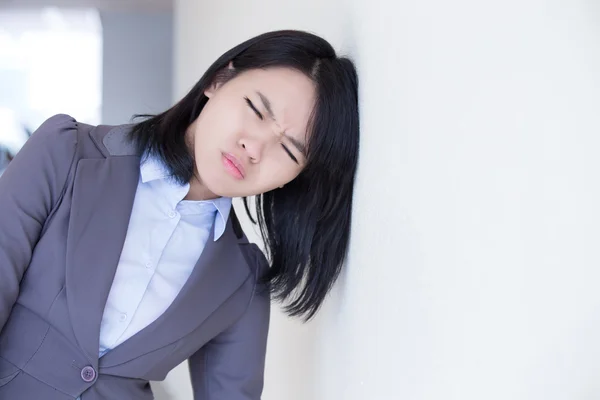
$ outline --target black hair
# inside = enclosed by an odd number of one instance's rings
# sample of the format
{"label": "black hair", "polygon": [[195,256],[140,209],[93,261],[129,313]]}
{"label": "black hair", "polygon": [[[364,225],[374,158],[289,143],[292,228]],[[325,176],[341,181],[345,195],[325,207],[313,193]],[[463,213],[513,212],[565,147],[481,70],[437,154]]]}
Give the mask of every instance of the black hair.
{"label": "black hair", "polygon": [[346,257],[349,244],[354,181],[357,167],[359,144],[358,79],[352,60],[339,56],[327,41],[315,35],[302,31],[286,30],[266,33],[250,39],[228,51],[214,62],[186,96],[170,109],[135,124],[131,132],[131,138],[141,154],[150,154],[162,160],[178,182],[188,183],[194,175],[195,163],[186,141],[186,130],[198,116],[209,99],[203,93],[215,82],[224,82],[247,70],[274,67],[287,67],[300,71],[313,80],[316,90],[316,103],[309,123],[307,158],[306,166],[297,178],[283,187],[256,196],[256,220],[252,215],[247,198],[243,198],[245,207],[252,221],[259,224],[270,265],[264,279],[276,299],[287,303],[285,308],[289,315],[312,318],[323,302],[340,272]]}

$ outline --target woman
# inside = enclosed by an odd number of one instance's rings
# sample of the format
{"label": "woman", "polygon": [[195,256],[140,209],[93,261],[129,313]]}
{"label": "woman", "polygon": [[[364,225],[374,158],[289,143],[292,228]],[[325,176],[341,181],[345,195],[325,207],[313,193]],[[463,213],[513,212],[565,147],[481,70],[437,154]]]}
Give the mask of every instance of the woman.
{"label": "woman", "polygon": [[[196,400],[249,400],[261,397],[269,314],[270,295],[285,302],[289,315],[310,318],[315,314],[338,275],[348,247],[353,185],[358,153],[357,76],[351,61],[337,56],[329,43],[314,35],[296,31],[278,31],[255,37],[228,51],[213,64],[191,91],[171,109],[133,125],[91,127],[64,115],[53,116],[36,131],[0,179],[0,399],[152,399],[149,380],[161,380],[177,365],[188,358]],[[231,198],[256,196],[256,213],[270,261],[244,236],[231,207]]]}

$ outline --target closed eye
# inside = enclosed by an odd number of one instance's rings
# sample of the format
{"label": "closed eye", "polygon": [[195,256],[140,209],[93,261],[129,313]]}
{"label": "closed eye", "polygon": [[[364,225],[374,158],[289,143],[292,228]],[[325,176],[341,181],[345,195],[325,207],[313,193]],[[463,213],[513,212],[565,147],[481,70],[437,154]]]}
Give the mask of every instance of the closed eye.
{"label": "closed eye", "polygon": [[[259,119],[264,120],[264,117],[260,111],[256,108],[252,102],[248,97],[244,97],[245,100],[247,104],[253,111],[257,116]],[[289,149],[285,144],[281,143],[282,147],[284,150],[293,161],[297,164],[299,164],[298,160]]]}
{"label": "closed eye", "polygon": [[283,148],[292,160],[297,164],[299,164],[298,160],[297,159],[293,154],[288,148],[285,144],[281,143],[283,144],[281,144]]}
{"label": "closed eye", "polygon": [[251,100],[247,97],[244,97],[245,100],[248,105],[255,113],[261,120],[264,120],[264,117],[254,105]]}

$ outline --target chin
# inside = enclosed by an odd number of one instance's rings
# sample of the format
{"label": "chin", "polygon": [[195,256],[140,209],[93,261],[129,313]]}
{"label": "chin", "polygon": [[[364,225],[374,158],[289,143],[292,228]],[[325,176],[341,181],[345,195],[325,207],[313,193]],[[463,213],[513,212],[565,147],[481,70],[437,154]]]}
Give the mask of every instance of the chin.
{"label": "chin", "polygon": [[202,182],[210,192],[217,196],[234,198],[249,197],[266,192],[264,191],[257,191],[255,187],[253,191],[250,183],[244,180],[236,180],[225,173],[223,175],[216,173],[202,178]]}

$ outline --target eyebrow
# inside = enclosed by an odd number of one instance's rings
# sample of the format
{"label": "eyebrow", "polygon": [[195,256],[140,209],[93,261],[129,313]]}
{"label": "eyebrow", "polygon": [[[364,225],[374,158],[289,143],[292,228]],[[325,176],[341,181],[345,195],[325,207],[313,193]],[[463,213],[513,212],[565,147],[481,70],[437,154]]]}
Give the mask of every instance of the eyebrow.
{"label": "eyebrow", "polygon": [[[267,97],[259,91],[256,92],[260,98],[262,103],[270,117],[276,122],[277,121],[272,110],[271,103]],[[306,156],[306,148],[305,144],[294,138],[290,136],[285,132],[281,133],[293,144],[300,153]]]}
{"label": "eyebrow", "polygon": [[268,98],[263,94],[259,91],[256,91],[256,92],[260,98],[263,104],[263,105],[267,111],[267,112],[272,119],[276,121],[276,119],[272,110],[271,104]]}

